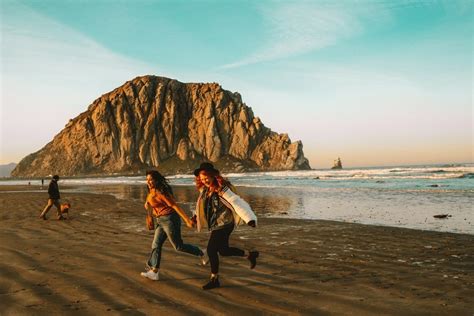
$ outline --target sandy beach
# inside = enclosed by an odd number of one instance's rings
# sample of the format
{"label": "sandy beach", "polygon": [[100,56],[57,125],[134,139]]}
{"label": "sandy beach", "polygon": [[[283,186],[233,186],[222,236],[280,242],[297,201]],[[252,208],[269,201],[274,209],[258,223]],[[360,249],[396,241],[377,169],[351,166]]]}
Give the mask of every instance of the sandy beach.
{"label": "sandy beach", "polygon": [[[169,243],[165,243],[159,282],[155,282],[142,278],[139,273],[144,270],[152,239],[152,232],[146,231],[143,202],[118,199],[111,195],[84,193],[68,193],[67,197],[72,203],[69,220],[56,221],[54,208],[49,212],[47,221],[40,220],[38,216],[47,199],[46,192],[29,192],[28,186],[0,186],[0,315],[57,315],[66,314],[89,315],[116,314],[139,315],[297,315],[473,315],[474,309],[474,235],[456,234],[326,221],[261,218],[257,229],[242,227],[232,234],[231,244],[244,249],[257,249],[262,253],[255,270],[249,270],[247,260],[237,258],[221,258],[221,288],[203,292],[200,286],[208,280],[209,267],[200,266],[197,258],[174,251]],[[183,240],[205,247],[208,233],[198,233],[183,226]]]}

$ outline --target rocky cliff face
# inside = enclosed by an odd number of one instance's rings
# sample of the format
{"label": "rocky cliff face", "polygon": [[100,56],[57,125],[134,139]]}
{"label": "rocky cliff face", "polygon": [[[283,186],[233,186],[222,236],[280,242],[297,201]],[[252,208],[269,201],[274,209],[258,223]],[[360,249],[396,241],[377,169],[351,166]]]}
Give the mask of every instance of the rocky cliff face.
{"label": "rocky cliff face", "polygon": [[212,161],[224,171],[269,170],[293,170],[310,168],[308,161],[304,156],[301,141],[291,143],[287,134],[278,134],[265,127],[258,117],[254,117],[252,110],[243,103],[239,94],[224,90],[216,83],[183,83],[167,78],[152,76],[139,77],[100,97],[89,106],[87,111],[72,119],[54,139],[39,151],[24,158],[12,172],[12,176],[44,176],[50,174],[57,174],[67,176],[141,173],[148,168],[157,168],[165,173],[190,172],[203,161]]}

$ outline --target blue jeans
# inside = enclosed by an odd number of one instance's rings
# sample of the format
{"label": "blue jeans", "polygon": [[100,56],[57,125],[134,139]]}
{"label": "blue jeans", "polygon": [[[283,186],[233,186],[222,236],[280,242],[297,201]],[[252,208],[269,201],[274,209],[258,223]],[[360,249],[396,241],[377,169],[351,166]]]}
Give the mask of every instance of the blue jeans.
{"label": "blue jeans", "polygon": [[202,256],[203,253],[199,247],[189,244],[184,244],[181,235],[181,220],[179,216],[176,212],[171,213],[173,214],[157,217],[157,226],[155,230],[154,238],[152,244],[152,251],[148,260],[148,266],[152,268],[159,268],[161,259],[162,247],[168,237],[171,244],[175,250],[191,254],[197,256]]}

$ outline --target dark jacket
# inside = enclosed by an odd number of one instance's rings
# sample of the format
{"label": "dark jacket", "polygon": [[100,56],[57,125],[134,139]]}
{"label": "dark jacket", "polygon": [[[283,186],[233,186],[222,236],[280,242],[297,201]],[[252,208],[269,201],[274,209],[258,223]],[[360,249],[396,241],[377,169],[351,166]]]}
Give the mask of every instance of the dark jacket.
{"label": "dark jacket", "polygon": [[55,200],[60,199],[60,196],[59,189],[57,181],[53,179],[50,183],[48,189],[49,198]]}
{"label": "dark jacket", "polygon": [[207,189],[204,190],[204,215],[207,222],[207,226],[211,231],[225,228],[228,225],[234,225],[234,215],[233,217],[232,209],[228,207],[221,201],[220,197],[217,193],[213,193],[210,197],[207,197]]}

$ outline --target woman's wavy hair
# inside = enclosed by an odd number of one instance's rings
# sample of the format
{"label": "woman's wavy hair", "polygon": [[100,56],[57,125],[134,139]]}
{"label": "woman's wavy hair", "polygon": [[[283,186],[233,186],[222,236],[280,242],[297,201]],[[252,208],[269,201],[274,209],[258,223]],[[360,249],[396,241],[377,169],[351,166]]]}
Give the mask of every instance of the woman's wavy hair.
{"label": "woman's wavy hair", "polygon": [[173,192],[168,180],[156,170],[150,170],[146,171],[146,176],[151,175],[152,178],[155,184],[155,188],[161,193],[165,195],[169,195],[173,196]]}
{"label": "woman's wavy hair", "polygon": [[[221,187],[227,186],[231,187],[231,185],[230,181],[223,177],[218,170],[203,170],[199,173],[201,174],[202,173],[211,178],[213,178],[210,188],[214,191],[218,191],[223,188]],[[198,190],[200,190],[205,186],[200,179],[198,175],[195,178],[195,184]]]}

